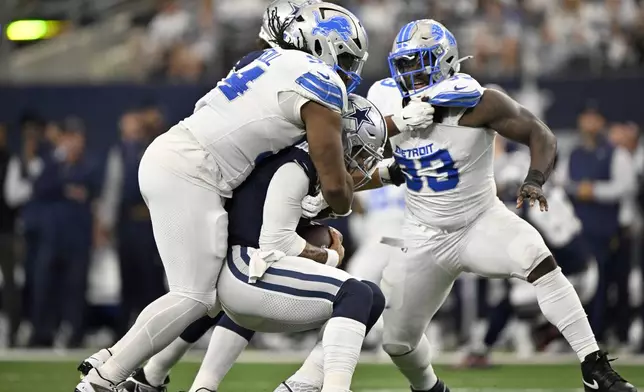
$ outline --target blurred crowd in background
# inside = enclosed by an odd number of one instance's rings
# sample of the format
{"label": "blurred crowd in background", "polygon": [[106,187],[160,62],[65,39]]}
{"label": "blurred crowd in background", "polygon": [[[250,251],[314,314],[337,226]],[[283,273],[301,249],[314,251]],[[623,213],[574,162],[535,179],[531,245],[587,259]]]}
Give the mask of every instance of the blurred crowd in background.
{"label": "blurred crowd in background", "polygon": [[[106,59],[125,59],[137,76],[132,80],[150,82],[121,90],[90,90],[71,93],[66,83],[49,93],[43,88],[21,97],[19,87],[0,93],[1,101],[20,108],[20,113],[0,113],[0,273],[1,279],[0,346],[40,348],[106,346],[123,335],[142,308],[166,290],[163,269],[154,243],[149,214],[138,188],[138,163],[147,145],[177,120],[169,105],[182,117],[197,99],[185,103],[183,86],[198,84],[201,92],[208,91],[240,57],[253,49],[266,0],[159,0],[131,12],[137,16],[125,35],[128,56],[114,49]],[[370,57],[364,70],[364,87],[388,74],[386,57],[398,28],[410,20],[428,16],[445,23],[457,36],[461,56],[474,55],[463,67],[483,82],[513,77],[520,88],[509,93],[542,118],[550,106],[564,107],[569,95],[584,96],[584,107],[570,108],[553,116],[555,122],[566,126],[553,129],[559,138],[560,162],[571,172],[593,166],[597,172],[569,177],[562,185],[571,201],[588,207],[579,218],[598,264],[599,282],[596,296],[588,310],[600,340],[622,350],[644,352],[642,299],[644,250],[644,150],[642,146],[640,113],[621,104],[634,102],[631,95],[614,97],[599,88],[610,88],[612,79],[624,77],[635,87],[644,80],[644,2],[633,0],[348,0],[339,2],[355,12],[365,25],[370,37]],[[489,309],[508,298],[505,282],[482,284],[469,274],[460,280],[433,327],[433,343],[451,350],[468,343],[480,347]],[[400,197],[385,200],[376,190],[359,197],[363,205],[350,219],[331,222],[345,234],[348,266],[358,246],[369,246],[364,225],[370,215],[387,210],[394,219],[402,214],[403,203]],[[511,341],[510,347],[523,352],[546,349],[554,339],[549,329],[538,329],[539,323],[529,322],[531,332]],[[316,337],[305,334],[296,336],[258,335],[253,344],[260,348],[297,349]],[[171,82],[160,105],[151,88],[143,101],[122,110],[123,101],[132,101],[127,92],[144,90],[158,82]],[[542,77],[581,81],[579,85],[562,84],[553,94],[539,90]],[[512,168],[514,160],[505,158],[522,149],[500,142],[497,154],[504,169]],[[609,196],[593,194],[593,184],[613,181],[618,186]],[[511,203],[517,184],[500,183],[499,194]],[[82,98],[87,96],[101,109],[78,111]],[[11,53],[22,60],[34,47],[16,45]],[[632,186],[619,187],[625,172],[632,173]],[[56,46],[58,38],[38,44],[40,50]],[[48,2],[11,0],[19,6]],[[100,131],[86,124],[96,124],[100,113]],[[377,336],[366,345],[377,347]],[[92,22],[84,22],[83,28],[94,28]],[[516,168],[522,173],[525,158]],[[62,67],[50,65],[38,71]],[[96,82],[92,78],[73,83]],[[115,72],[108,75],[122,81]]]}
{"label": "blurred crowd in background", "polygon": [[[477,76],[513,76],[518,74],[539,75],[582,73],[608,74],[644,66],[644,8],[639,0],[462,0],[440,1],[414,0],[389,1],[385,0],[339,0],[341,4],[356,13],[369,32],[371,42],[390,43],[400,27],[410,19],[427,17],[440,20],[457,35],[461,52],[474,55],[474,61],[464,63],[464,71]],[[152,16],[141,44],[141,53],[149,67],[149,76],[152,80],[193,81],[221,74],[221,67],[229,68],[232,60],[251,50],[265,4],[263,0],[225,0],[200,2],[175,0],[161,2],[158,12]],[[366,75],[381,75],[386,72],[386,57],[390,48],[387,44],[370,46],[370,60],[364,70]]]}

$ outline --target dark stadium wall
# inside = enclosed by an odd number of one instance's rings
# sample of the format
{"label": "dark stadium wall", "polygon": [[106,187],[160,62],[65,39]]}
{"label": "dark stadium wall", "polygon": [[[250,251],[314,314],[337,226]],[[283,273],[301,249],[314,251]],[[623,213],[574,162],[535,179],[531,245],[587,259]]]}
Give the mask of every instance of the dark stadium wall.
{"label": "dark stadium wall", "polygon": [[[88,135],[88,149],[102,155],[118,137],[117,126],[120,115],[125,111],[143,104],[153,102],[159,106],[165,115],[167,124],[172,125],[191,113],[197,99],[212,87],[208,85],[155,85],[121,84],[122,85],[56,86],[40,86],[0,87],[0,121],[8,124],[11,130],[11,144],[14,149],[18,146],[19,140],[17,125],[20,118],[25,112],[35,113],[49,120],[60,120],[69,115],[79,116],[85,121]],[[554,129],[570,129],[575,127],[577,114],[581,109],[591,101],[604,113],[609,121],[634,121],[644,125],[644,111],[641,102],[641,95],[644,90],[644,78],[626,79],[569,80],[561,81],[553,80],[540,82],[540,89],[547,92],[554,100],[546,112],[547,123]],[[511,93],[519,87],[518,82],[500,83]],[[373,81],[365,79],[358,92],[364,94]]]}

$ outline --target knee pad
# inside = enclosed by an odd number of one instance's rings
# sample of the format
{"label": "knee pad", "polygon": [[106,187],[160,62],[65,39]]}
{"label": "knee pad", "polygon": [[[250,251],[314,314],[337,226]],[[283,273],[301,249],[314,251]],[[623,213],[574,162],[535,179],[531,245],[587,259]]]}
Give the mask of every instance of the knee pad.
{"label": "knee pad", "polygon": [[225,313],[221,312],[213,318],[208,316],[204,316],[191,324],[184,330],[180,336],[182,339],[189,343],[194,343],[198,341],[209,329],[213,327],[217,324],[224,314]]}
{"label": "knee pad", "polygon": [[390,356],[395,357],[402,356],[409,353],[413,351],[415,347],[412,347],[409,343],[395,342],[397,343],[389,342],[383,342],[382,346],[384,351]]}
{"label": "knee pad", "polygon": [[218,322],[217,326],[227,329],[237,334],[242,337],[248,341],[250,341],[254,335],[255,331],[250,330],[243,327],[237,324],[228,316],[224,314],[220,321]]}
{"label": "knee pad", "polygon": [[340,288],[336,295],[334,300],[332,317],[342,317],[352,319],[367,325],[373,304],[373,293],[369,285],[355,279],[348,279]]}
{"label": "knee pad", "polygon": [[382,291],[375,283],[368,281],[363,280],[362,283],[368,285],[372,292],[372,305],[371,310],[368,321],[366,325],[368,331],[373,327],[383,313],[386,304],[386,300],[384,295]]}

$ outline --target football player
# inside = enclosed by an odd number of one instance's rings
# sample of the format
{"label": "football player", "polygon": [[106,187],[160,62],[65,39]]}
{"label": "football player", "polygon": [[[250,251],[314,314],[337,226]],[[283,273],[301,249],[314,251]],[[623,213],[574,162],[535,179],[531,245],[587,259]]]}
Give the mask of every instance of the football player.
{"label": "football player", "polygon": [[291,145],[306,136],[323,193],[334,214],[343,215],[349,213],[353,192],[353,180],[344,167],[342,144],[341,114],[347,107],[347,91],[357,86],[368,49],[367,35],[359,20],[343,7],[321,2],[304,17],[299,29],[284,40],[282,34],[276,34],[281,49],[271,49],[254,55],[196,103],[194,112],[155,140],[144,153],[139,170],[140,189],[150,210],[155,237],[167,276],[170,292],[156,300],[143,310],[128,333],[112,347],[93,356],[100,368],[94,367],[76,387],[76,392],[94,392],[98,389],[113,389],[122,382],[144,361],[176,339],[189,324],[207,314],[217,314],[216,283],[226,255],[228,216],[224,208],[225,201],[248,176],[258,162]]}

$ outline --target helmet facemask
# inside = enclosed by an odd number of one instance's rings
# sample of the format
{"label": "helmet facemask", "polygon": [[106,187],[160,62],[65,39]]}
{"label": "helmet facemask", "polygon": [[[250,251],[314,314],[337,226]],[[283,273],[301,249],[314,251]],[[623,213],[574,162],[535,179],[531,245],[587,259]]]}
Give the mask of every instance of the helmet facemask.
{"label": "helmet facemask", "polygon": [[[442,81],[458,71],[454,69],[447,76],[440,65],[442,58],[445,54],[443,49],[440,45],[436,45],[429,48],[419,48],[395,51],[388,58],[390,70],[392,76],[400,88],[403,97],[408,97],[419,93]],[[454,59],[446,59],[446,62],[450,63]]]}
{"label": "helmet facemask", "polygon": [[357,132],[350,130],[345,130],[343,133],[344,159],[347,171],[355,178],[354,173],[360,173],[361,179],[354,184],[354,188],[357,189],[369,182],[374,171],[377,165],[383,158],[384,147],[380,146],[376,146],[372,143],[364,140]]}

